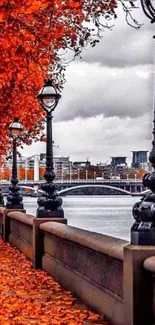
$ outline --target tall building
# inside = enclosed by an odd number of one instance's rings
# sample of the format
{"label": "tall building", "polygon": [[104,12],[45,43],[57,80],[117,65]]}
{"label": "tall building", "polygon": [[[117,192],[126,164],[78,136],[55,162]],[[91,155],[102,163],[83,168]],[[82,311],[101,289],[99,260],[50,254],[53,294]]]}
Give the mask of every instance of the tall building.
{"label": "tall building", "polygon": [[85,168],[90,167],[91,163],[91,162],[87,160],[85,161],[74,161],[73,164],[73,169],[74,167],[77,168]]}
{"label": "tall building", "polygon": [[126,159],[128,157],[111,157],[112,160],[110,164],[112,165],[110,166],[127,166]]}
{"label": "tall building", "polygon": [[148,151],[132,151],[133,155],[132,160],[132,165],[131,163],[132,168],[145,168],[147,165],[148,160],[147,155]]}
{"label": "tall building", "polygon": [[[72,163],[69,156],[54,156],[53,159],[55,175],[56,175],[56,179],[57,177],[59,178],[63,176],[61,175],[65,176],[69,174],[70,172],[70,168],[72,164]],[[40,156],[40,167],[45,167],[46,161],[46,155],[45,153],[41,153]]]}

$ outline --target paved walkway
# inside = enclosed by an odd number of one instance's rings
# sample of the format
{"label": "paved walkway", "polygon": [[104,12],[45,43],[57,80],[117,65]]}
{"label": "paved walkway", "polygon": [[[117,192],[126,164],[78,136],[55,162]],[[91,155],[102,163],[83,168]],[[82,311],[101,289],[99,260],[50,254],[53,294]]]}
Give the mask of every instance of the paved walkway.
{"label": "paved walkway", "polygon": [[104,317],[94,313],[81,303],[68,291],[63,288],[42,270],[34,270],[31,262],[26,259],[26,257],[8,243],[4,243],[0,237],[0,324],[5,325],[29,325],[33,324],[38,325],[80,325],[99,324],[110,325],[104,319]]}

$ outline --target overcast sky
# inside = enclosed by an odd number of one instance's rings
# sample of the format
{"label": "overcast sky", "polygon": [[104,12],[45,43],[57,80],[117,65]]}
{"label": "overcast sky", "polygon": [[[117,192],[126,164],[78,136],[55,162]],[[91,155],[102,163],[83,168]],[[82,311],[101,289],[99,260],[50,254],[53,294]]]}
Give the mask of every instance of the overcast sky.
{"label": "overcast sky", "polygon": [[[125,20],[123,12],[115,22],[115,26],[112,31],[106,30],[103,35],[103,38],[95,48],[89,48],[83,52],[82,59],[71,63],[67,69],[66,78],[67,82],[62,93],[62,98],[59,103],[54,112],[53,127],[53,136],[55,143],[59,148],[54,148],[54,155],[58,155],[70,156],[70,160],[86,160],[88,157],[92,163],[105,162],[110,162],[110,156],[124,156],[128,157],[127,162],[131,164],[131,150],[150,150],[151,146],[153,109],[153,79],[154,69],[153,64],[154,58],[154,41],[152,37],[154,32],[154,27],[144,15],[141,8],[138,10],[134,10],[133,14],[139,22],[144,24],[139,31],[128,26]],[[25,146],[21,153],[29,156],[33,153],[45,152],[45,143],[34,143],[31,147]]]}

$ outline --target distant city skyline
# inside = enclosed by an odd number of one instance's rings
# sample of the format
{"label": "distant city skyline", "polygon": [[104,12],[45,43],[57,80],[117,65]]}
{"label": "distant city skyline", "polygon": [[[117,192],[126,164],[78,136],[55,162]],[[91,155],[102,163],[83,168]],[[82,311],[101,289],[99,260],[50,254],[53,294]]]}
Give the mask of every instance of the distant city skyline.
{"label": "distant city skyline", "polygon": [[[62,99],[54,112],[53,127],[53,136],[55,144],[60,146],[54,149],[56,155],[65,155],[70,156],[72,160],[84,160],[88,157],[93,163],[110,161],[110,156],[128,156],[127,162],[130,164],[133,150],[151,150],[152,127],[153,113],[153,82],[154,76],[153,58],[154,52],[153,27],[143,13],[140,4],[140,8],[133,10],[133,15],[139,22],[143,24],[140,30],[136,30],[127,25],[123,11],[115,21],[115,26],[112,30],[107,30],[103,32],[104,37],[95,48],[89,48],[84,51],[82,55],[83,59],[69,64],[66,73],[66,83],[62,95]],[[24,150],[20,150],[22,155],[29,155],[33,152],[40,153],[45,151],[45,143],[34,143],[29,147],[24,145]]]}
{"label": "distant city skyline", "polygon": [[[148,158],[149,156],[149,152],[146,150],[138,150],[136,151],[131,151],[131,160],[129,163],[128,160],[129,157],[124,155],[111,155],[107,161],[101,160],[103,161],[96,161],[95,163],[92,161],[94,160],[89,157],[87,157],[81,160],[82,159],[71,159],[73,158],[69,155],[61,155],[57,153],[57,155],[54,151],[54,158],[59,157],[69,157],[70,161],[74,162],[77,161],[77,162],[84,161],[88,161],[92,162],[90,163],[96,165],[101,163],[104,164],[112,164],[110,163],[116,159],[113,158],[127,158],[123,160],[126,161],[127,165],[132,167],[133,157],[133,152],[147,152],[147,162],[149,162]],[[40,153],[33,152],[33,154],[31,155],[22,155],[22,157],[27,158],[33,157],[33,156],[42,154],[46,156],[45,151],[43,152],[38,152]]]}

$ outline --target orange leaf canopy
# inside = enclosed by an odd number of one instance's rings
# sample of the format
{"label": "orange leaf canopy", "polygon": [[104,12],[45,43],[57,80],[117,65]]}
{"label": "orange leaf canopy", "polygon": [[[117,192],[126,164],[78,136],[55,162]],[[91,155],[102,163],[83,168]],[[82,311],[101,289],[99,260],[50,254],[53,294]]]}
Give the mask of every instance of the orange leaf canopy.
{"label": "orange leaf canopy", "polygon": [[38,140],[42,132],[43,128],[44,114],[36,98],[39,90],[42,86],[45,78],[50,75],[56,81],[56,85],[61,89],[64,81],[64,68],[59,55],[60,50],[72,49],[76,55],[81,52],[82,48],[88,43],[95,44],[91,36],[91,30],[83,22],[93,21],[95,26],[98,27],[98,20],[101,15],[108,19],[115,14],[116,0],[111,0],[107,1],[103,0],[1,0],[0,5],[0,56],[1,60],[0,67],[0,133],[0,153],[4,154],[9,147],[8,136],[8,126],[14,117],[19,117],[26,131],[23,141],[29,145],[33,139]]}

